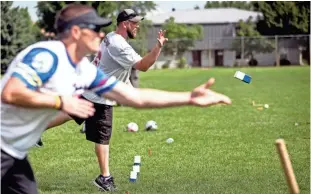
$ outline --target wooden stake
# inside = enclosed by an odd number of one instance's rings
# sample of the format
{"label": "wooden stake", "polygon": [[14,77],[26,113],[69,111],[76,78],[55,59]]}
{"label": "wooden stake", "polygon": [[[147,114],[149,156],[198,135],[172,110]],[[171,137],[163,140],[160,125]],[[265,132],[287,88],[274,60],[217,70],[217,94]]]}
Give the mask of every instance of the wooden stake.
{"label": "wooden stake", "polygon": [[285,141],[282,139],[277,139],[275,143],[277,148],[281,162],[285,175],[289,189],[291,194],[299,194],[299,187],[296,180],[292,165],[290,160],[289,155],[286,148]]}

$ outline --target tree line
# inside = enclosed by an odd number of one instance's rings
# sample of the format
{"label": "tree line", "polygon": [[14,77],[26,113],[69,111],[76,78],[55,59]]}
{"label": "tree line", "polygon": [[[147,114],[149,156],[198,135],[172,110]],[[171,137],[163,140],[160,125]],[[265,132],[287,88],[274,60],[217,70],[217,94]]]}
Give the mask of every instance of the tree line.
{"label": "tree line", "polygon": [[[253,48],[245,48],[245,50],[258,49],[269,49],[269,43],[261,37],[267,35],[310,34],[310,3],[307,1],[296,2],[278,1],[271,2],[259,1],[246,2],[236,1],[207,1],[204,8],[214,8],[231,7],[248,10],[261,12],[264,17],[254,24],[251,20],[245,21],[240,21],[237,25],[237,36],[243,36],[258,37],[260,41],[254,45],[254,42],[246,42],[246,45],[253,46]],[[43,35],[42,31],[55,33],[53,26],[56,12],[66,5],[75,2],[65,1],[41,1],[37,2],[37,11],[38,21],[35,22],[31,21],[27,8],[13,7],[11,1],[1,1],[1,73],[5,72],[9,63],[12,61],[14,56],[29,45],[37,41],[49,38]],[[163,51],[167,54],[175,53],[179,59],[187,49],[193,46],[195,40],[202,38],[203,32],[202,26],[198,25],[175,24],[174,18],[169,18],[162,28],[167,30],[167,35],[169,39],[183,39],[178,45],[173,41],[167,43]],[[156,9],[156,4],[152,1],[121,1],[117,2],[111,1],[75,1],[79,3],[90,5],[95,8],[100,16],[112,18],[114,22],[119,10],[126,8],[132,8],[140,14],[144,15],[148,12]],[[137,39],[132,41],[133,46],[139,53],[143,55],[147,52],[147,48],[144,43],[148,29],[151,25],[150,21],[145,20],[141,25],[141,29]],[[115,23],[112,25],[102,30],[105,32],[114,31]],[[307,53],[310,48],[307,43]],[[194,9],[200,9],[197,5]]]}

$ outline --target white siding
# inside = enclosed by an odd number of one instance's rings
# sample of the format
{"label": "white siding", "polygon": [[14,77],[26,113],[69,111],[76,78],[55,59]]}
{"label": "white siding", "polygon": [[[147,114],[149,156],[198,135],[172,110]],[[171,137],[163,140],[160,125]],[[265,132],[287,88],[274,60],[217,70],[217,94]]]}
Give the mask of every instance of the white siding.
{"label": "white siding", "polygon": [[214,50],[210,50],[211,52],[211,60],[209,60],[209,50],[203,50],[201,53],[201,63],[202,67],[213,67],[215,63],[214,57],[215,58],[214,54]]}
{"label": "white siding", "polygon": [[224,53],[224,66],[232,67],[233,66],[235,61],[236,55],[235,51],[233,51],[225,50]]}
{"label": "white siding", "polygon": [[258,64],[258,66],[264,66],[273,65],[275,62],[275,58],[276,60],[274,52],[272,53],[258,53],[254,54],[254,58],[257,60]]}

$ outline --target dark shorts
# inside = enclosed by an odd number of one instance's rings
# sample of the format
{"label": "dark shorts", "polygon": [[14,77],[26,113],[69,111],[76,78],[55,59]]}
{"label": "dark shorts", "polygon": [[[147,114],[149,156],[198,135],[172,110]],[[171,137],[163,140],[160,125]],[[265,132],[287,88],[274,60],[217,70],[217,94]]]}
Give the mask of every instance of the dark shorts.
{"label": "dark shorts", "polygon": [[27,158],[21,160],[14,158],[5,152],[1,150],[1,193],[6,194],[38,194],[36,181],[35,180],[33,171]]}
{"label": "dark shorts", "polygon": [[112,133],[112,128],[113,110],[113,106],[112,106],[101,104],[94,103],[94,106],[96,111],[94,115],[93,116],[86,119],[82,119],[74,116],[69,115],[75,120],[76,123],[80,125],[84,122],[85,122],[85,129],[86,139],[95,143],[106,145],[109,145],[109,143]]}

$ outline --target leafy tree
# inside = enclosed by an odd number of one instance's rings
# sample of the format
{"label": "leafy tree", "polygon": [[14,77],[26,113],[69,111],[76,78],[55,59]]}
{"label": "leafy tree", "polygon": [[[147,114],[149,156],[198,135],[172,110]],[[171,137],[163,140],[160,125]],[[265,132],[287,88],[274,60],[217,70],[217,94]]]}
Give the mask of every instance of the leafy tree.
{"label": "leafy tree", "polygon": [[172,17],[167,20],[163,26],[163,29],[167,30],[166,35],[166,36],[169,40],[165,45],[163,48],[163,51],[165,55],[173,55],[180,59],[187,50],[194,46],[194,42],[197,40],[201,39],[203,35],[203,27],[200,25],[191,25],[191,26],[184,24],[179,24],[175,23],[175,19]]}
{"label": "leafy tree", "polygon": [[[241,37],[241,39],[237,39],[234,41],[232,46],[234,50],[239,53],[242,52],[242,43],[244,47],[244,57],[246,58],[250,58],[250,61],[255,61],[254,56],[253,58],[254,53],[269,53],[273,51],[274,47],[274,42],[269,40],[262,36],[261,35],[256,29],[256,24],[250,20],[252,19],[250,17],[246,22],[242,21],[239,22],[236,34],[237,34],[238,37]],[[243,37],[243,42],[242,40]]]}
{"label": "leafy tree", "polygon": [[34,43],[39,36],[39,30],[36,25],[32,22],[29,14],[27,8],[21,8],[17,7],[12,9],[12,2],[8,1],[1,1],[1,60],[1,74],[5,73],[6,69],[15,56],[19,52],[31,44]]}
{"label": "leafy tree", "polygon": [[266,35],[281,35],[302,34],[310,34],[310,2],[305,1],[303,2],[281,1],[273,1],[269,2],[263,1],[252,2],[255,9],[263,14],[263,19],[257,23],[257,28],[261,34]]}
{"label": "leafy tree", "polygon": [[[308,1],[295,2],[291,1],[274,1],[270,2],[263,1],[252,2],[255,9],[263,14],[263,19],[257,23],[257,28],[259,32],[263,35],[285,35],[306,34],[310,35],[310,2]],[[298,43],[300,47],[304,47],[305,49],[302,53],[304,59],[305,59],[310,63],[310,43],[309,45],[310,36],[305,36],[303,37],[294,37]]]}
{"label": "leafy tree", "polygon": [[115,30],[116,18],[117,14],[123,9],[128,8],[132,8],[140,14],[145,15],[149,11],[154,10],[156,5],[151,1],[146,1],[142,2],[138,1],[40,1],[37,5],[38,10],[37,13],[39,19],[38,24],[41,28],[45,29],[45,31],[50,32],[55,32],[54,25],[56,13],[68,4],[75,3],[86,4],[91,6],[96,9],[98,14],[102,17],[108,17],[113,19],[113,25],[104,28],[103,31],[108,32]]}
{"label": "leafy tree", "polygon": [[245,1],[207,1],[204,7],[205,9],[210,8],[231,8],[229,7],[235,8],[248,10],[252,10],[253,6],[252,7],[252,3]]}

